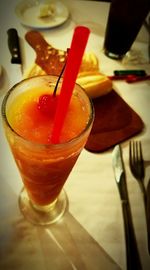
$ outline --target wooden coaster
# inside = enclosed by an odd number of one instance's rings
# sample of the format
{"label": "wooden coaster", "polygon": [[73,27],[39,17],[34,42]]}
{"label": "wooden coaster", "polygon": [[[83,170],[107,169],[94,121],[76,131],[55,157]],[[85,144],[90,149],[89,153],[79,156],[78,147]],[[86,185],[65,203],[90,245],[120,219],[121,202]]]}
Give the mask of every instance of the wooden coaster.
{"label": "wooden coaster", "polygon": [[144,127],[144,123],[143,122],[137,113],[135,113],[131,107],[113,90],[109,94],[100,97],[93,100],[95,111],[95,118],[91,132],[89,138],[85,147],[88,150],[92,152],[102,152],[121,142],[142,131]]}

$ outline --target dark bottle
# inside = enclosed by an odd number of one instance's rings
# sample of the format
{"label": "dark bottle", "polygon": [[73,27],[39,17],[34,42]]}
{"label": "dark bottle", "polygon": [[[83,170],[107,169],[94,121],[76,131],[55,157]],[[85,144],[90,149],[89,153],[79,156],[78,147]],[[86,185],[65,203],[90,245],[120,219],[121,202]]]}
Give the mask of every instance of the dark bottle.
{"label": "dark bottle", "polygon": [[104,51],[106,55],[112,58],[121,59],[130,49],[147,15],[150,10],[150,0],[112,0],[110,7],[107,24],[105,36],[104,47]]}

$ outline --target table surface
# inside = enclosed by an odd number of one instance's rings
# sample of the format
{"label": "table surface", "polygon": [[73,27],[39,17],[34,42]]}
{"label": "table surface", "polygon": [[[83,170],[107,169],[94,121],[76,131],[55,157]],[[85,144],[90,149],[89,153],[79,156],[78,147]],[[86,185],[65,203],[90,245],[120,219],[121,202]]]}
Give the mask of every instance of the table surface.
{"label": "table surface", "polygon": [[[36,227],[26,221],[20,212],[18,205],[18,195],[22,186],[19,174],[3,133],[2,125],[0,120],[0,238],[0,263],[1,269],[38,269],[42,270],[47,269],[90,269],[94,270],[99,269],[126,269],[125,243],[123,222],[121,205],[112,167],[112,152],[113,148],[100,154],[94,154],[84,150],[80,156],[64,187],[67,193],[69,201],[69,209],[61,222],[55,225],[47,227]],[[58,48],[65,50],[70,46],[73,30],[76,25],[85,25],[92,29],[87,47],[87,52],[93,52],[98,56],[100,71],[108,75],[112,75],[114,69],[141,68],[150,73],[150,66],[148,63],[148,34],[143,26],[133,45],[133,49],[139,50],[144,60],[139,64],[124,63],[110,59],[103,54],[103,44],[107,19],[110,4],[98,1],[64,1],[64,3],[68,6],[70,13],[70,17],[64,24],[52,29],[40,30],[49,43]],[[12,27],[16,28],[20,36],[24,71],[35,61],[35,54],[33,50],[27,43],[24,38],[25,33],[31,29],[20,24],[14,12],[14,8],[17,2],[6,0],[0,2],[0,34],[1,38],[0,49],[0,64],[2,67],[2,73],[0,79],[0,105],[6,92],[13,84],[22,79],[10,62],[10,56],[7,45],[7,30]],[[139,115],[145,123],[145,128],[143,132],[133,137],[133,139],[142,140],[146,173],[144,182],[146,188],[150,177],[150,119],[149,115],[150,99],[150,81],[141,82],[134,84],[129,84],[123,81],[118,82],[114,82],[114,88],[117,92]],[[127,177],[127,184],[135,232],[142,263],[144,270],[150,269],[150,257],[147,250],[147,245],[146,226],[142,196],[138,184],[132,175],[129,168],[129,141],[127,140],[122,143],[123,155]]]}

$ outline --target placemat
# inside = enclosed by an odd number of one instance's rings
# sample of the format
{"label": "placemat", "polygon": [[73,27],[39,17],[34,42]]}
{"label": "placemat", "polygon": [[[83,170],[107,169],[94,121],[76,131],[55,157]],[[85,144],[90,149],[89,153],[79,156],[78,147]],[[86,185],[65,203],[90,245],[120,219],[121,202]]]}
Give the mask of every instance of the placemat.
{"label": "placemat", "polygon": [[93,101],[95,112],[95,118],[91,132],[89,138],[85,147],[88,150],[92,152],[102,152],[123,141],[142,131],[144,127],[144,124],[139,115],[117,94],[115,90],[113,90],[108,94],[92,100]]}

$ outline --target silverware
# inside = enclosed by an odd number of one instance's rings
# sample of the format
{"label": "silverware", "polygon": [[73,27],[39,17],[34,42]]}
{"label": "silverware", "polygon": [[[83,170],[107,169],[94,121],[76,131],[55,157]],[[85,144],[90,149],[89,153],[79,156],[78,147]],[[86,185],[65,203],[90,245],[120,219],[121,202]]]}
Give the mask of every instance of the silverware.
{"label": "silverware", "polygon": [[112,161],[115,178],[118,188],[122,205],[122,209],[124,224],[125,233],[126,251],[127,268],[128,270],[132,270],[134,269],[138,270],[142,269],[140,258],[137,246],[137,244],[134,231],[132,219],[130,206],[128,197],[128,193],[127,189],[125,172],[124,167],[122,155],[121,147],[122,146],[118,145],[114,148],[112,155]]}
{"label": "silverware", "polygon": [[[23,70],[22,67],[22,62],[20,48],[19,37],[16,29],[15,28],[11,28],[7,30],[8,38],[8,47],[11,54],[11,63],[13,64],[13,68],[15,65],[17,68],[17,73],[18,71],[21,77],[22,77]],[[21,74],[20,72],[21,70]],[[18,77],[18,74],[17,75]]]}
{"label": "silverware", "polygon": [[[148,239],[150,239],[150,179],[149,179],[146,191],[147,191],[147,207],[146,205],[147,213],[147,218],[148,232]],[[149,255],[150,253],[150,248],[149,249]],[[150,242],[148,243],[150,244]],[[150,247],[150,245],[148,246]]]}
{"label": "silverware", "polygon": [[133,175],[139,184],[143,197],[145,212],[147,228],[148,247],[149,255],[150,253],[150,222],[148,217],[149,213],[147,205],[147,197],[146,190],[144,184],[145,171],[144,164],[143,156],[142,151],[142,146],[141,141],[139,141],[133,142],[135,141],[130,141],[129,146],[129,162],[131,171]]}

